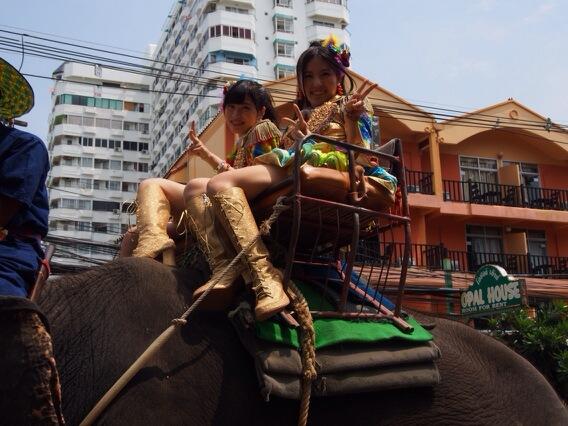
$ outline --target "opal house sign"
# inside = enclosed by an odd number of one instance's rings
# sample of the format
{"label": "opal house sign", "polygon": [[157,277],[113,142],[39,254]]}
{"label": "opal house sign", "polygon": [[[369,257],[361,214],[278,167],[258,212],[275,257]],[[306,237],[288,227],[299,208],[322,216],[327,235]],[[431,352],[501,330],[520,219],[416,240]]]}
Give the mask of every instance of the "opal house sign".
{"label": "opal house sign", "polygon": [[523,297],[526,293],[524,280],[519,280],[509,276],[505,270],[501,267],[496,265],[483,265],[477,272],[475,276],[474,283],[461,295],[461,311],[462,315],[470,315],[488,314],[505,309],[522,305],[523,301]]}

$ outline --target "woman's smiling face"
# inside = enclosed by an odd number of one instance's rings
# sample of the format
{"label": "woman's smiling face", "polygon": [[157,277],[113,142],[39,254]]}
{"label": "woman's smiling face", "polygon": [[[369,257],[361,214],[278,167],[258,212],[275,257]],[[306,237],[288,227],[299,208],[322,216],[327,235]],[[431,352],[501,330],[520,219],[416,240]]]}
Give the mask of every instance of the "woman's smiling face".
{"label": "woman's smiling face", "polygon": [[265,112],[265,107],[263,107],[259,110],[257,110],[255,104],[249,96],[246,96],[242,103],[231,103],[226,105],[224,109],[225,120],[229,128],[235,133],[241,135],[245,133],[257,123],[263,116]]}
{"label": "woman's smiling face", "polygon": [[337,94],[337,87],[340,80],[335,71],[325,60],[318,56],[316,56],[307,63],[302,75],[302,80],[303,92],[309,103],[313,107],[317,107],[330,100]]}

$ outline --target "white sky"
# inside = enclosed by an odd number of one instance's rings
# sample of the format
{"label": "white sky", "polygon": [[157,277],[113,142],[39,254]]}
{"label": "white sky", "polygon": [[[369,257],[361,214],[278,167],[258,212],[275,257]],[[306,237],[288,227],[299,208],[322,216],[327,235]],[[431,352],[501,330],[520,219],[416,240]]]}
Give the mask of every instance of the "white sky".
{"label": "white sky", "polygon": [[[430,0],[349,0],[352,64],[354,70],[409,101],[422,105],[444,107],[465,111],[486,107],[512,97],[528,107],[560,124],[568,124],[568,58],[566,54],[568,41],[568,2],[563,0]],[[169,0],[100,0],[94,1],[74,0],[18,0],[17,6],[3,7],[0,19],[0,30],[9,30],[37,35],[38,32],[108,45],[143,52],[148,44],[158,42],[163,22],[172,4]],[[36,96],[36,105],[32,112],[23,118],[29,122],[28,130],[45,139],[50,108],[50,88],[53,82],[29,77]],[[61,62],[25,56],[21,72],[49,76]],[[0,51],[0,55],[18,68],[22,59],[21,54]]]}

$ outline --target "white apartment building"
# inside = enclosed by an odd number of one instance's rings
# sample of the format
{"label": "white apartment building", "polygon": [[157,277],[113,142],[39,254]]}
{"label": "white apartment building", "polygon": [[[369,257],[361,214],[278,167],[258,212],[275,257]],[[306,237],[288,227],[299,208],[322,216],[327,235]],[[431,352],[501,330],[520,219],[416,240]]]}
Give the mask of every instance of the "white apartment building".
{"label": "white apartment building", "polygon": [[[129,219],[124,202],[135,199],[139,182],[149,176],[150,158],[149,148],[150,138],[151,95],[148,91],[151,78],[97,66],[66,62],[53,73],[56,80],[52,95],[52,111],[49,118],[48,148],[50,153],[51,169],[48,181],[50,202],[49,235],[101,243],[114,242],[126,230]],[[104,248],[81,244],[73,248],[73,259],[64,261],[79,263],[87,258],[105,260],[112,258]],[[55,255],[69,257],[70,253],[57,250]]]}
{"label": "white apartment building", "polygon": [[174,3],[163,27],[163,33],[154,55],[154,66],[160,74],[154,78],[150,88],[154,91],[151,129],[152,133],[152,175],[163,176],[186,147],[187,122],[195,121],[197,130],[201,131],[219,111],[223,82],[240,78],[252,78],[262,82],[271,81],[295,74],[295,67],[298,57],[308,46],[311,41],[324,39],[330,34],[335,34],[342,41],[349,45],[347,0],[179,0]]}

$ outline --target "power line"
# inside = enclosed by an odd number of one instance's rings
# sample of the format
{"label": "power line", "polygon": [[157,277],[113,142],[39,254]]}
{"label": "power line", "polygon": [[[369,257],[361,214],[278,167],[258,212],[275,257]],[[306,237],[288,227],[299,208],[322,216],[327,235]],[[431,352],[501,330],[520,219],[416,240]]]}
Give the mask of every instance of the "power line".
{"label": "power line", "polygon": [[[209,79],[206,83],[182,78],[181,73],[173,71],[173,67],[179,67],[200,70],[204,72],[213,72],[215,71],[204,70],[198,67],[186,65],[176,64],[164,61],[151,60],[140,56],[128,55],[118,53],[103,49],[97,49],[72,43],[67,43],[42,37],[30,36],[26,34],[0,30],[0,32],[5,32],[18,35],[31,37],[55,43],[59,43],[79,48],[93,50],[111,54],[133,58],[171,66],[172,70],[167,71],[162,68],[159,69],[121,61],[112,60],[102,57],[96,57],[92,55],[86,55],[86,57],[110,61],[121,64],[141,67],[147,69],[158,71],[158,75],[145,73],[145,75],[152,76],[159,79],[187,82],[191,82],[194,84],[212,84]],[[465,116],[471,112],[462,111],[454,109],[443,108],[426,105],[420,105],[416,104],[415,107],[420,108],[428,108],[434,110],[465,114]],[[519,119],[518,122],[534,123],[541,126],[543,122],[524,119]],[[181,77],[174,79],[160,74],[164,72],[172,75],[177,73]],[[369,99],[380,100],[384,102],[390,102],[399,103],[403,105],[408,105],[401,101],[396,101],[374,98]],[[497,119],[499,117],[477,112],[476,116],[488,117]],[[16,44],[12,46],[17,47],[21,44],[19,40],[11,39],[7,39]],[[236,77],[235,74],[217,72],[216,74]],[[553,123],[552,124],[561,128],[568,128],[568,125]],[[446,117],[457,118],[460,116],[449,114],[442,114]],[[165,91],[163,93],[188,95],[187,93],[169,92]],[[278,92],[294,95],[296,94],[289,91],[281,90]],[[296,86],[293,84],[281,82],[283,84],[291,86]],[[79,54],[80,53],[68,50],[63,51],[68,52]],[[129,72],[140,73],[137,71],[126,69]],[[267,82],[272,82],[275,80],[264,80]],[[39,45],[34,43],[34,45],[41,46],[45,45]],[[69,61],[73,58],[67,58]]]}

